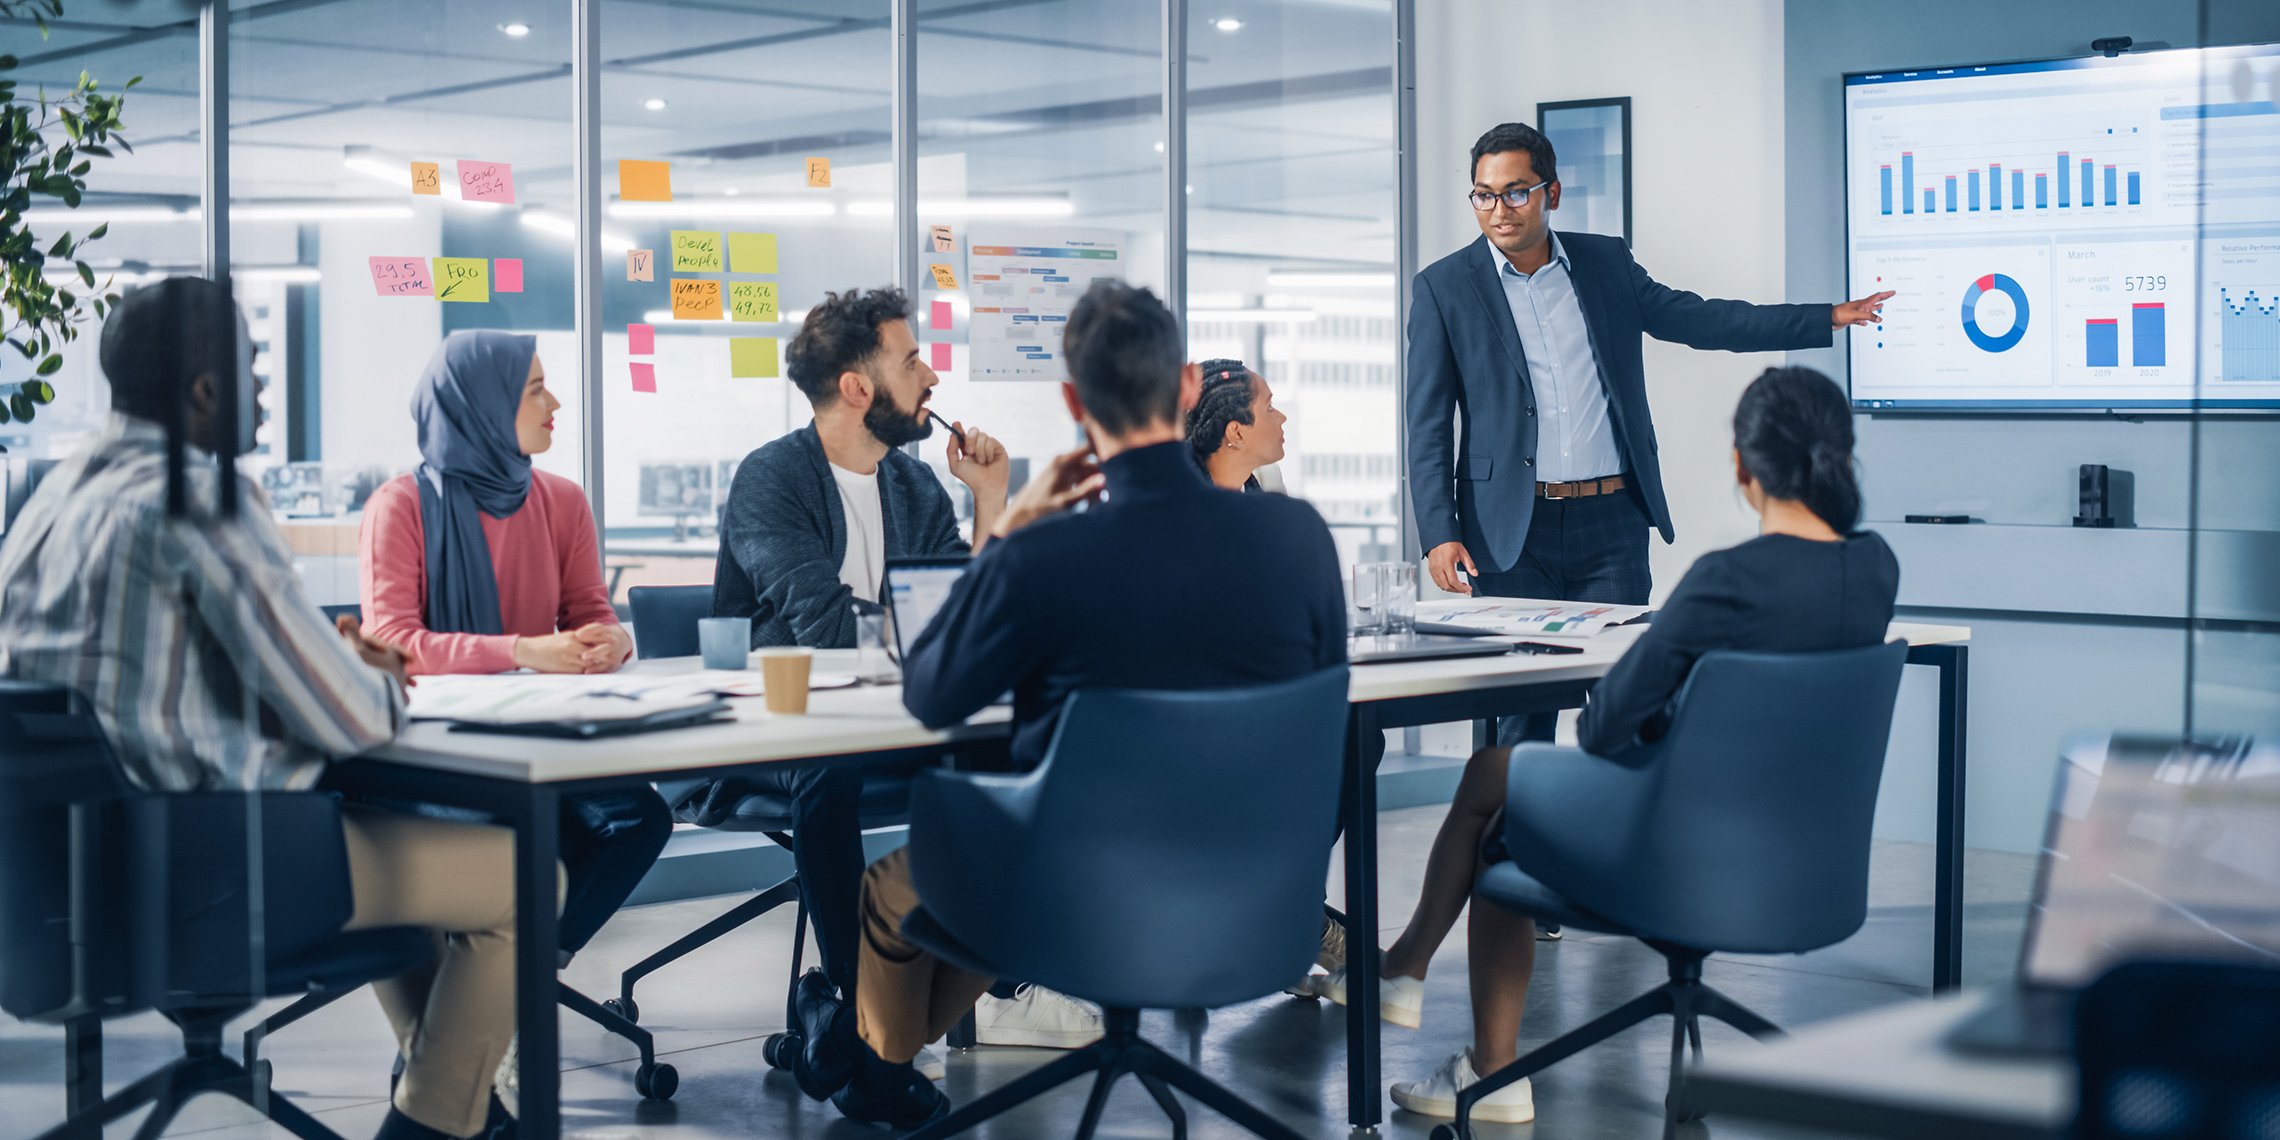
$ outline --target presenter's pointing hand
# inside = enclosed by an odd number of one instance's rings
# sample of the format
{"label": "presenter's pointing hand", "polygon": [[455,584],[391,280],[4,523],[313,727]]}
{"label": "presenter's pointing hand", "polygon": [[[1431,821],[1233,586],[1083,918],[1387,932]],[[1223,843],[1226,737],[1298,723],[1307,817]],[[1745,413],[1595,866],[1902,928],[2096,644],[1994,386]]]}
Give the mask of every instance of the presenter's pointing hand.
{"label": "presenter's pointing hand", "polygon": [[1430,576],[1435,585],[1446,592],[1468,595],[1472,593],[1471,585],[1458,577],[1457,570],[1461,566],[1467,576],[1478,577],[1478,572],[1465,546],[1460,542],[1447,542],[1436,547],[1428,553],[1428,567]]}
{"label": "presenter's pointing hand", "polygon": [[1881,322],[1881,310],[1885,301],[1894,296],[1896,292],[1887,290],[1862,299],[1832,305],[1832,326],[1838,329]]}

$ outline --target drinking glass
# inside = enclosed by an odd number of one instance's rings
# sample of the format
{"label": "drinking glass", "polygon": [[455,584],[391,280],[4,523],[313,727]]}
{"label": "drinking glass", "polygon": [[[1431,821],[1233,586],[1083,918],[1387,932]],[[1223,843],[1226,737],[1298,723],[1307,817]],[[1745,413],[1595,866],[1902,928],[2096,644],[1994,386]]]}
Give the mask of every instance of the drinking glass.
{"label": "drinking glass", "polygon": [[884,612],[863,612],[858,606],[856,616],[857,676],[866,683],[885,684],[899,680],[899,671],[893,660],[889,644],[889,615]]}
{"label": "drinking glass", "polygon": [[748,617],[705,617],[698,621],[700,646],[705,668],[717,670],[745,670],[748,666],[752,623]]}
{"label": "drinking glass", "polygon": [[1352,633],[1359,635],[1373,635],[1383,632],[1384,622],[1383,604],[1384,596],[1384,582],[1380,563],[1357,563],[1352,569]]}
{"label": "drinking glass", "polygon": [[1417,601],[1417,566],[1408,562],[1388,562],[1379,564],[1381,626],[1386,635],[1399,635],[1413,633],[1415,628]]}

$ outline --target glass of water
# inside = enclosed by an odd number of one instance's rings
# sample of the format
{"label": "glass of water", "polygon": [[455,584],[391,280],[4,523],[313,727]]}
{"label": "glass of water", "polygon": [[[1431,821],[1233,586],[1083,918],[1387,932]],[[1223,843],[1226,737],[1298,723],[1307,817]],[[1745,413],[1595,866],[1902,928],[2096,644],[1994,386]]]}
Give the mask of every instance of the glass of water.
{"label": "glass of water", "polygon": [[1412,634],[1415,629],[1417,598],[1417,569],[1415,564],[1406,562],[1388,562],[1378,564],[1380,594],[1379,599],[1382,632],[1388,635]]}
{"label": "glass of water", "polygon": [[1384,581],[1380,563],[1356,563],[1352,569],[1351,632],[1356,635],[1374,635],[1384,632],[1385,617],[1383,607],[1385,595]]}
{"label": "glass of water", "polygon": [[865,612],[862,607],[855,607],[857,662],[857,676],[864,682],[876,684],[892,683],[899,680],[899,670],[890,651],[889,615],[884,612]]}

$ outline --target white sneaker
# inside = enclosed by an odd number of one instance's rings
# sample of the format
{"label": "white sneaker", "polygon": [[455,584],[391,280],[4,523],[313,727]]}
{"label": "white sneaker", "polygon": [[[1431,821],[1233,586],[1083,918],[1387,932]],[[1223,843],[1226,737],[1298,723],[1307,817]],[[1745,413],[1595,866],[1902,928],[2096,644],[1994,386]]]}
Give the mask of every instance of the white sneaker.
{"label": "white sneaker", "polygon": [[929,1045],[921,1048],[913,1062],[914,1066],[921,1075],[932,1081],[941,1081],[946,1073],[946,1064],[944,1052],[935,1046]]}
{"label": "white sneaker", "polygon": [[[1420,1115],[1452,1119],[1456,1116],[1456,1100],[1458,1092],[1479,1082],[1468,1049],[1454,1054],[1430,1077],[1423,1081],[1394,1083],[1391,1088],[1392,1099],[1401,1108]],[[1475,1103],[1470,1114],[1471,1120],[1501,1123],[1528,1123],[1535,1119],[1531,1082],[1522,1078]]]}
{"label": "white sneaker", "polygon": [[[1424,981],[1407,976],[1380,980],[1380,1011],[1382,1019],[1407,1028],[1420,1028]],[[1316,993],[1342,1006],[1347,1005],[1346,970],[1342,967],[1327,974],[1309,977]]]}
{"label": "white sneaker", "polygon": [[519,1032],[510,1038],[509,1046],[494,1074],[494,1091],[510,1116],[519,1119]]}
{"label": "white sneaker", "polygon": [[1099,1007],[1032,984],[1022,984],[1012,999],[1000,999],[986,993],[977,1000],[975,1014],[978,1044],[1024,1046],[1076,1050],[1103,1037],[1102,1015]]}

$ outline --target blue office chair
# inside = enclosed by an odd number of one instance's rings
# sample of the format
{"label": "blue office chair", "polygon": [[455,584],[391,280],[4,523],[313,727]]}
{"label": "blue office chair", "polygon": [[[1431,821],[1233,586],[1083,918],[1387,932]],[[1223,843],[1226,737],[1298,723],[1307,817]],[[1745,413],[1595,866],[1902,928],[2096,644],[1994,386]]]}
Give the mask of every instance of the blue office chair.
{"label": "blue office chair", "polygon": [[1070,698],[1045,761],[1029,774],[1011,777],[929,770],[912,787],[911,868],[922,906],[905,918],[903,933],[948,963],[985,975],[1016,977],[1103,1005],[1105,1037],[975,1101],[910,1138],[934,1140],[962,1131],[1085,1073],[1098,1073],[1077,1136],[1091,1140],[1115,1080],[1133,1073],[1185,1135],[1185,1115],[1168,1089],[1177,1087],[1261,1138],[1299,1140],[1300,1134],[1138,1036],[1141,1008],[1215,1008],[1279,992],[1313,963],[1320,946],[1322,886],[1336,826],[1347,718],[1347,669],[1340,666],[1290,681],[1226,690],[1179,692],[1091,689]]}
{"label": "blue office chair", "polygon": [[[71,1062],[69,1116],[41,1140],[99,1140],[104,1125],[151,1104],[138,1136],[157,1137],[188,1100],[208,1092],[229,1095],[256,1107],[303,1140],[340,1140],[335,1133],[268,1087],[267,1075],[222,1055],[225,1024],[265,998],[295,993],[336,995],[421,967],[434,955],[429,932],[413,926],[342,932],[354,908],[337,802],[315,793],[138,794],[125,782],[92,716],[67,689],[0,680],[0,1008],[23,1020],[80,1025]],[[100,1033],[86,1037],[89,1022],[156,1009],[182,1029],[186,1055],[100,1101]],[[247,811],[259,805],[264,970],[253,978]]]}
{"label": "blue office chair", "polygon": [[693,656],[699,655],[698,620],[710,616],[713,592],[711,585],[685,585],[681,586],[637,586],[627,589],[638,658]]}
{"label": "blue office chair", "polygon": [[1711,952],[1801,953],[1842,941],[1864,923],[1873,812],[1907,645],[1899,642],[1814,654],[1708,653],[1700,659],[1677,697],[1671,726],[1661,741],[1612,761],[1571,748],[1529,743],[1512,754],[1505,819],[1506,860],[1489,866],[1475,883],[1475,898],[1563,927],[1636,936],[1667,958],[1667,983],[1499,1069],[1458,1094],[1456,1123],[1437,1126],[1433,1140],[1469,1139],[1471,1106],[1489,1094],[1656,1015],[1674,1016],[1666,1126],[1684,1118],[1677,1100],[1686,1045],[1700,1057],[1699,1017],[1713,1016],[1757,1038],[1779,1034],[1777,1026],[1702,982],[1702,962]]}

